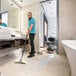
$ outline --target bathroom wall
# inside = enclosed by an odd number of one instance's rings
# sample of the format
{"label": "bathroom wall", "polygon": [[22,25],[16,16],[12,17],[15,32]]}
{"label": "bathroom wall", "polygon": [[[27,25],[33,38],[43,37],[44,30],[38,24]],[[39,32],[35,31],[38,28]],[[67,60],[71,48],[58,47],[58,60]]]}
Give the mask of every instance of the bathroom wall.
{"label": "bathroom wall", "polygon": [[[1,12],[1,0],[0,1],[0,14]],[[0,20],[1,18],[1,13],[0,15]]]}
{"label": "bathroom wall", "polygon": [[59,53],[61,54],[65,54],[64,50],[61,43],[61,40],[74,39],[76,39],[76,0],[59,0]]}
{"label": "bathroom wall", "polygon": [[1,12],[1,0],[0,1],[0,14]]}
{"label": "bathroom wall", "polygon": [[19,18],[20,20],[19,16],[20,18],[20,12],[18,8],[10,10],[8,12],[8,27],[19,29],[20,23]]}
{"label": "bathroom wall", "polygon": [[27,13],[30,11],[32,12],[34,19],[35,17],[36,23],[36,30],[35,43],[35,48],[38,53],[39,49],[39,19],[40,7],[39,3],[34,3],[36,4],[27,5],[29,6],[24,6],[21,10],[21,30],[23,34],[26,34],[27,33],[28,21]]}

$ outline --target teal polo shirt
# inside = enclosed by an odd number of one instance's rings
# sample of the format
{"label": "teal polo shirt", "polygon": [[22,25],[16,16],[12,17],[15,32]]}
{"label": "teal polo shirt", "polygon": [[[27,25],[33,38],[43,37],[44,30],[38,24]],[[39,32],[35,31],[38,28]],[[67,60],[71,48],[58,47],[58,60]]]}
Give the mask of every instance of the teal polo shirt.
{"label": "teal polo shirt", "polygon": [[33,27],[31,31],[30,30],[30,34],[35,34],[36,32],[35,27],[36,23],[34,18],[32,17],[28,22],[28,27],[29,29],[32,23],[33,25]]}
{"label": "teal polo shirt", "polygon": [[6,27],[8,26],[4,23],[0,24],[0,26]]}

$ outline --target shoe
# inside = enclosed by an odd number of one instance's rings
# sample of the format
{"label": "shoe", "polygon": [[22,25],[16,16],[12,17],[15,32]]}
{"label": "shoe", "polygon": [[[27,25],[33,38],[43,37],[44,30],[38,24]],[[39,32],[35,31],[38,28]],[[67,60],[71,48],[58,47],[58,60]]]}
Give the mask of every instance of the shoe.
{"label": "shoe", "polygon": [[31,54],[31,52],[28,53]]}
{"label": "shoe", "polygon": [[[31,52],[28,53],[31,54]],[[36,53],[35,51],[34,54]]]}
{"label": "shoe", "polygon": [[34,54],[31,54],[27,57],[30,58],[31,58],[35,56]]}

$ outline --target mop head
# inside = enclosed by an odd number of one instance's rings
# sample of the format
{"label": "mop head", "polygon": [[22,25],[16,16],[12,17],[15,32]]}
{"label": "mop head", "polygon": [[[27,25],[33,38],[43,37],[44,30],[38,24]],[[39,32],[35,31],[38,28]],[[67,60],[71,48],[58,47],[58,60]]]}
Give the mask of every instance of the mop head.
{"label": "mop head", "polygon": [[26,62],[24,61],[15,61],[16,64],[26,64]]}

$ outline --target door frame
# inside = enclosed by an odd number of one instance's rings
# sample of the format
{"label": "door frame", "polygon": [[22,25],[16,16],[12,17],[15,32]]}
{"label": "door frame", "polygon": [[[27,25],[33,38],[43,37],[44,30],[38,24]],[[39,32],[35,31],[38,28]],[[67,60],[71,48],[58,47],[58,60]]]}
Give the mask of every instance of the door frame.
{"label": "door frame", "polygon": [[[56,6],[57,4],[57,13],[56,11],[57,15],[57,54],[59,54],[59,0],[57,0],[56,4],[57,2]],[[47,0],[45,1],[41,1],[40,3],[48,2],[49,1],[53,1],[51,0]]]}

